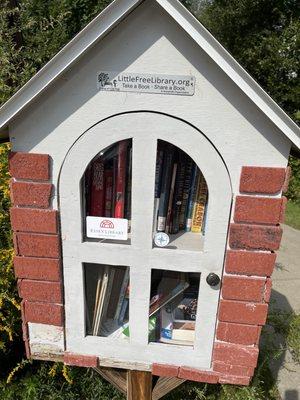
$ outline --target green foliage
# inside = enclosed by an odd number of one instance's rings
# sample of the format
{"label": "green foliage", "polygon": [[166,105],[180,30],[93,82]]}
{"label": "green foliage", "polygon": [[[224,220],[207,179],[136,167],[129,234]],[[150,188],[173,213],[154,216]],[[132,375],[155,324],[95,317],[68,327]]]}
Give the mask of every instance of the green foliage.
{"label": "green foliage", "polygon": [[298,0],[207,0],[206,5],[200,17],[201,21],[215,36],[250,73],[292,118],[299,121],[300,73],[300,59],[299,55],[300,35],[300,4]]}
{"label": "green foliage", "polygon": [[14,340],[19,335],[20,323],[20,310],[12,264],[12,257],[13,255],[11,234],[9,218],[9,211],[10,203],[8,185],[9,178],[7,156],[9,148],[9,144],[2,144],[0,147],[0,355],[9,351]]}
{"label": "green foliage", "polygon": [[293,156],[290,156],[289,161],[289,166],[290,164],[292,170],[292,174],[289,185],[289,189],[287,193],[287,197],[292,201],[300,205],[300,159]]}
{"label": "green foliage", "polygon": [[299,229],[300,231],[300,204],[299,202],[295,203],[291,201],[289,201],[286,208],[285,219],[284,223],[296,229]]}

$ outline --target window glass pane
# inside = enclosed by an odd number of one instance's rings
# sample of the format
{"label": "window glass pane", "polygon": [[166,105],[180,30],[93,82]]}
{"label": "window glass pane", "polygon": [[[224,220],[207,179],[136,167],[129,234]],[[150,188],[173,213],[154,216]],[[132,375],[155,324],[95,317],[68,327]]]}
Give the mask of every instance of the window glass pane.
{"label": "window glass pane", "polygon": [[83,182],[83,200],[85,211],[85,236],[89,239],[97,239],[103,241],[121,241],[121,243],[130,243],[131,207],[131,180],[132,150],[132,140],[128,139],[116,143],[100,152],[90,163],[84,175]]}
{"label": "window glass pane", "polygon": [[203,244],[203,237],[205,234],[207,211],[208,191],[207,185],[203,175],[198,167],[195,163],[187,154],[177,147],[169,143],[159,140],[158,142],[156,168],[155,183],[154,216],[153,228],[154,232],[154,245],[158,247],[177,248],[191,250],[202,250]]}
{"label": "window glass pane", "polygon": [[129,336],[129,267],[97,264],[84,264],[85,282],[86,326],[86,331],[87,335],[110,337],[111,338],[125,338]]}
{"label": "window glass pane", "polygon": [[149,341],[171,344],[192,346],[194,342],[195,330],[200,277],[200,273],[186,273],[174,271],[160,270],[152,270],[149,316]]}

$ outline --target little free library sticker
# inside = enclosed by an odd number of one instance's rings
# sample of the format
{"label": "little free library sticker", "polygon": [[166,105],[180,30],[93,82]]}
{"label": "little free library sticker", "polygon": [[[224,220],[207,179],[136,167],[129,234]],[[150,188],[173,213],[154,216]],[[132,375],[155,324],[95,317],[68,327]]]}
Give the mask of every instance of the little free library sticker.
{"label": "little free library sticker", "polygon": [[100,91],[127,92],[162,94],[174,95],[191,96],[195,94],[195,77],[191,76],[168,75],[154,74],[147,74],[123,72],[112,72],[102,71],[98,73],[97,82],[97,86]]}
{"label": "little free library sticker", "polygon": [[127,240],[128,236],[128,219],[110,218],[100,217],[86,216],[86,225],[87,237],[91,238],[114,239],[123,240]]}

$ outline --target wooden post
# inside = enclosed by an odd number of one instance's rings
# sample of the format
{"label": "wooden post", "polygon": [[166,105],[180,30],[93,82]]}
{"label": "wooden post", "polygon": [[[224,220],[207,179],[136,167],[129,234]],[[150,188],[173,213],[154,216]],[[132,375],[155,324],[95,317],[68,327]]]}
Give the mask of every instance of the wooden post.
{"label": "wooden post", "polygon": [[152,373],[150,372],[132,370],[128,370],[127,375],[127,400],[152,400]]}

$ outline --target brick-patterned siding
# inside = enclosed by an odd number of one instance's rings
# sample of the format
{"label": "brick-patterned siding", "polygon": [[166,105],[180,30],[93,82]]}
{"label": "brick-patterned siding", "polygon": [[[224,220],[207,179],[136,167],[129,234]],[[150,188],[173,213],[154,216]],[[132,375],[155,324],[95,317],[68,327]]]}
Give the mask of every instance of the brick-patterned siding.
{"label": "brick-patterned siding", "polygon": [[15,256],[14,261],[15,274],[18,279],[18,286],[19,294],[22,300],[23,335],[25,343],[27,357],[30,357],[30,346],[28,334],[28,322],[45,324],[57,326],[63,326],[64,320],[60,241],[57,211],[51,208],[53,186],[50,180],[50,157],[46,154],[17,153],[11,152],[9,159],[9,163],[11,178],[10,186],[12,203],[11,214],[11,220],[14,237]]}
{"label": "brick-patterned siding", "polygon": [[172,377],[211,383],[222,383],[242,385],[248,385],[256,367],[259,352],[258,345],[262,327],[266,321],[268,308],[271,292],[271,275],[275,266],[276,255],[274,251],[279,248],[281,239],[282,231],[279,225],[283,220],[286,203],[285,197],[279,197],[281,193],[287,189],[290,169],[281,168],[243,167],[241,172],[240,193],[235,199],[235,205],[233,211],[233,221],[229,229],[229,235],[221,293],[211,369],[207,371],[178,365],[170,365],[152,364],[152,371],[153,375]]}

